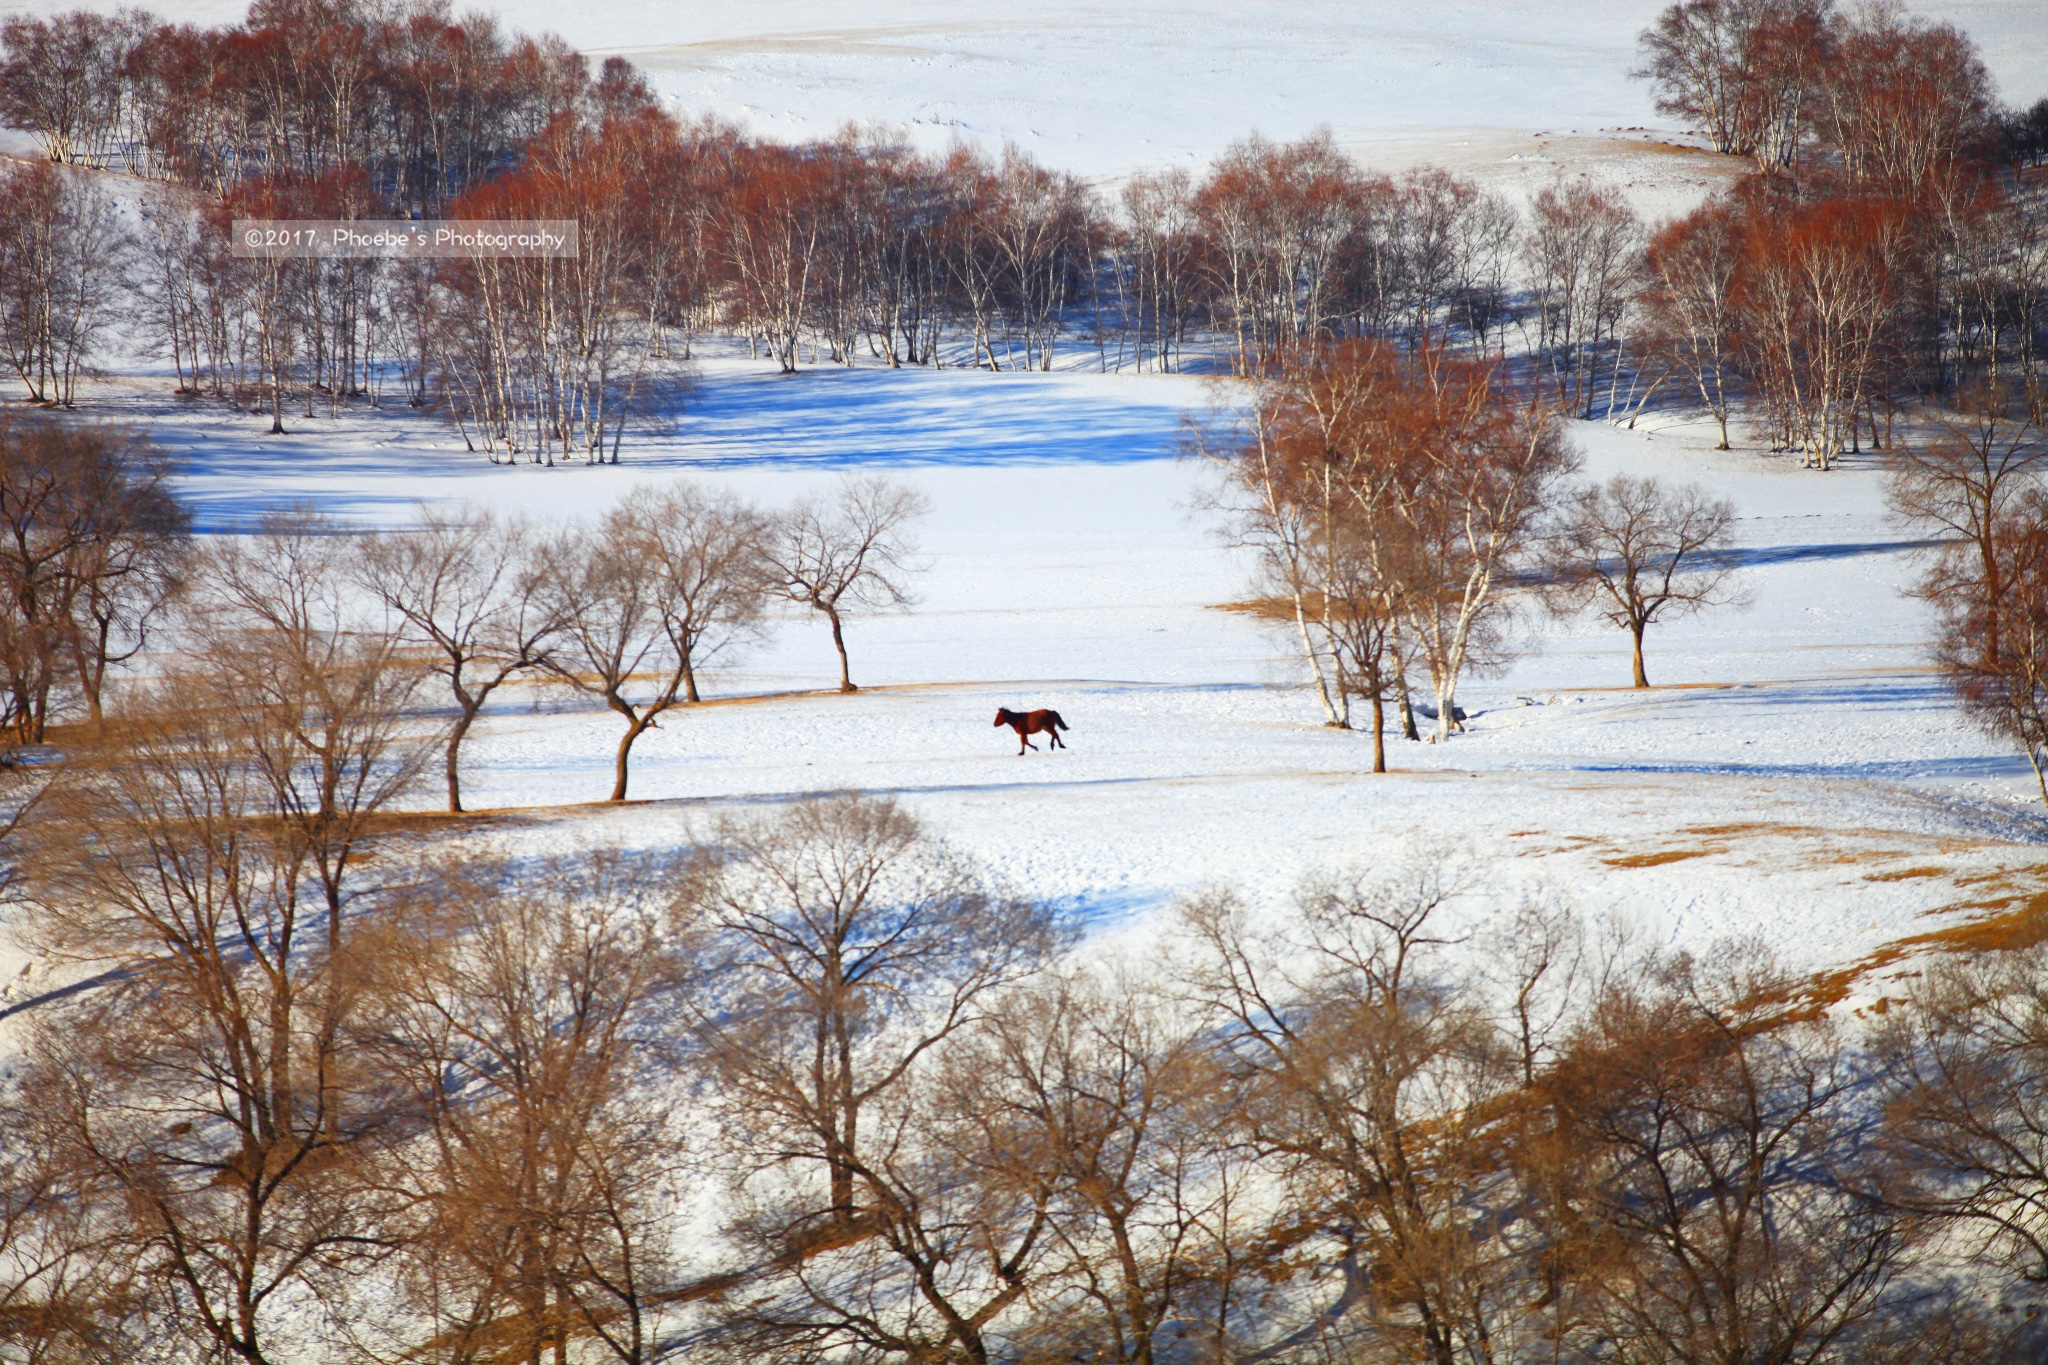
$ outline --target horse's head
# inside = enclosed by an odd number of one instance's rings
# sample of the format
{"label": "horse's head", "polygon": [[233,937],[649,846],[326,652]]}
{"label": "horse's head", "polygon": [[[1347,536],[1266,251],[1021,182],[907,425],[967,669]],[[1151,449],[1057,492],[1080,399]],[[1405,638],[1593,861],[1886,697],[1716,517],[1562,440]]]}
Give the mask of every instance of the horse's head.
{"label": "horse's head", "polygon": [[1010,722],[1013,714],[1006,708],[999,708],[993,723],[994,727],[1000,727]]}

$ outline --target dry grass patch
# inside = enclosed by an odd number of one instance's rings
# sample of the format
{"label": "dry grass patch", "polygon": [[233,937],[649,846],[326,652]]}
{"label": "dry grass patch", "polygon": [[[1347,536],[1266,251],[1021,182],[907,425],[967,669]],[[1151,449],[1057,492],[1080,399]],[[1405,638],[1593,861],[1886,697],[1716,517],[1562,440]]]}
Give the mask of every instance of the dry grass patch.
{"label": "dry grass patch", "polygon": [[[1928,952],[1967,953],[2018,951],[2048,941],[2048,890],[1998,902],[1955,905],[1933,912],[1942,914],[1993,908],[1997,913],[1892,941],[1851,966],[1830,973],[1815,973],[1795,1014],[1813,1016],[1845,999],[1859,981],[1901,961]],[[1890,979],[1913,977],[1918,972],[1897,972]]]}
{"label": "dry grass patch", "polygon": [[1928,865],[1865,874],[1862,880],[1874,882],[1893,882],[1926,877],[1931,877],[1947,875],[1949,869]]}
{"label": "dry grass patch", "polygon": [[1818,827],[1768,822],[1740,822],[1736,823],[1682,828],[1679,833],[1712,838],[1730,838],[1767,836],[1790,837],[1830,837],[1841,832]]}
{"label": "dry grass patch", "polygon": [[1710,855],[1722,850],[1700,848],[1668,850],[1650,853],[1604,857],[1603,862],[1612,867],[1629,869],[1653,867]]}

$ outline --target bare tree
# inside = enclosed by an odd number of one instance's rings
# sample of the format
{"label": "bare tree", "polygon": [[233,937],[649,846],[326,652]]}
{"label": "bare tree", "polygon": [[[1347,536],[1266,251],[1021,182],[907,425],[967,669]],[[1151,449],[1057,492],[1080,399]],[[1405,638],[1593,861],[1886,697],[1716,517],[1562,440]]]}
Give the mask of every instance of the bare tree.
{"label": "bare tree", "polygon": [[1389,437],[1374,454],[1399,492],[1389,511],[1405,522],[1409,585],[1402,598],[1416,651],[1427,665],[1436,695],[1438,740],[1447,739],[1456,724],[1455,690],[1466,670],[1498,662],[1498,623],[1509,605],[1500,589],[1507,574],[1526,563],[1537,547],[1541,522],[1560,481],[1578,467],[1580,457],[1554,418],[1519,400],[1492,367],[1439,360],[1426,371],[1412,365],[1389,389],[1397,402],[1385,425]]}
{"label": "bare tree", "polygon": [[94,1256],[131,1268],[159,1318],[201,1350],[259,1365],[276,1358],[287,1318],[314,1306],[310,1287],[322,1273],[363,1268],[379,1255],[383,1204],[363,1177],[357,1156],[392,1117],[356,1071],[344,1039],[366,935],[335,943],[320,931],[329,914],[298,827],[280,814],[258,750],[262,738],[221,707],[191,707],[194,677],[172,676],[149,698],[156,707],[123,719],[119,742],[83,746],[15,839],[32,939],[46,954],[101,975],[97,989],[35,1019],[26,1076],[43,1127],[91,1201]]}
{"label": "bare tree", "polygon": [[1740,105],[1741,57],[1748,7],[1728,0],[1684,0],[1661,11],[1656,23],[1638,36],[1642,64],[1631,74],[1651,80],[1658,88],[1658,112],[1683,118],[1704,130],[1716,151],[1729,154],[1745,153]]}
{"label": "bare tree", "polygon": [[1311,675],[1327,725],[1349,729],[1351,689],[1345,687],[1344,659],[1332,643],[1330,611],[1337,599],[1327,588],[1332,575],[1327,552],[1339,542],[1328,534],[1333,517],[1329,466],[1305,463],[1295,446],[1306,422],[1285,372],[1254,381],[1249,411],[1224,414],[1224,421],[1191,430],[1192,447],[1221,468],[1220,485],[1212,505],[1228,518],[1218,532],[1226,544],[1254,554],[1258,593],[1269,617],[1291,632]]}
{"label": "bare tree", "polygon": [[505,521],[487,510],[471,508],[441,520],[422,510],[415,529],[365,538],[355,569],[366,587],[403,623],[411,639],[433,650],[433,671],[448,680],[458,715],[446,738],[444,765],[450,812],[462,812],[458,762],[461,744],[493,693],[516,675],[543,667],[563,625],[555,610],[563,604],[543,590],[543,569],[534,532],[524,521]]}
{"label": "bare tree", "polygon": [[117,428],[59,423],[37,416],[0,412],[0,683],[6,690],[0,717],[17,742],[38,743],[67,698],[84,700],[89,721],[101,719],[109,670],[137,655],[178,585],[187,520],[168,489],[169,465],[147,441]]}
{"label": "bare tree", "polygon": [[[1934,649],[1935,661],[1965,709],[1989,730],[2014,742],[2029,759],[2046,803],[2048,799],[2048,492],[2033,487],[2020,494],[2004,518],[1993,527],[1992,556],[1998,593],[1994,599],[1980,582],[1939,598],[1939,632]],[[1996,638],[1996,651],[1986,651],[1985,641]]]}
{"label": "bare tree", "polygon": [[1370,705],[1374,772],[1387,772],[1385,744],[1385,704],[1391,696],[1406,702],[1405,676],[1411,642],[1401,634],[1402,621],[1414,583],[1414,558],[1399,518],[1383,513],[1375,518],[1368,507],[1346,505],[1327,529],[1337,542],[1320,560],[1333,571],[1323,590],[1327,604],[1324,618],[1333,653],[1340,659],[1339,682],[1348,696],[1364,699]]}
{"label": "bare tree", "polygon": [[774,570],[765,556],[774,536],[771,521],[730,492],[713,492],[693,483],[679,483],[644,499],[638,508],[640,535],[663,576],[664,610],[670,619],[687,702],[701,702],[697,672],[757,641]]}
{"label": "bare tree", "polygon": [[1603,1335],[1624,1351],[1683,1365],[1718,1365],[1737,1360],[1811,1361],[1850,1358],[1860,1335],[1891,1313],[1917,1239],[1914,1220],[1877,1197],[1889,1176],[1858,1132],[1858,1069],[1825,1020],[1791,1021],[1778,1017],[1794,983],[1753,953],[1735,950],[1709,962],[1670,958],[1613,983],[1545,1085],[1573,1148],[1585,1162],[1577,1210],[1590,1231],[1585,1265],[1603,1286],[1596,1311]]}
{"label": "bare tree", "polygon": [[[757,626],[764,586],[761,518],[731,494],[714,494],[686,482],[666,491],[647,486],[633,491],[596,526],[567,533],[546,549],[545,610],[561,624],[561,645],[543,665],[560,682],[599,697],[627,723],[616,751],[612,801],[626,800],[630,748],[664,713],[696,697],[695,673],[707,660],[747,639]],[[635,701],[626,694],[635,677],[654,673],[654,690]]]}
{"label": "bare tree", "polygon": [[[1603,349],[1620,337],[1620,323],[1634,296],[1641,267],[1641,223],[1620,195],[1581,180],[1539,191],[1531,203],[1532,222],[1523,246],[1536,308],[1538,353],[1546,358],[1556,384],[1559,407],[1583,417],[1593,416]],[[1619,354],[1609,360],[1612,372],[1619,373]]]}
{"label": "bare tree", "polygon": [[1186,908],[1187,924],[1199,955],[1186,985],[1209,1012],[1221,1061],[1241,1089],[1234,1102],[1250,1143],[1283,1177],[1294,1216],[1275,1233],[1292,1249],[1327,1236],[1316,1258],[1341,1273],[1337,1294],[1291,1341],[1305,1341],[1356,1310],[1367,1344],[1394,1357],[1436,1362],[1510,1358],[1502,1338],[1530,1300],[1518,1291],[1512,1249],[1489,1236],[1489,1199],[1511,1198],[1492,1182],[1491,1157],[1518,1069],[1483,1012],[1443,966],[1443,950],[1456,940],[1445,920],[1461,886],[1437,860],[1425,858],[1378,878],[1357,877],[1306,884],[1300,896],[1301,931],[1287,938],[1256,932],[1245,906],[1230,894],[1208,896]]}
{"label": "bare tree", "polygon": [[148,20],[135,12],[110,17],[81,10],[40,21],[23,14],[10,15],[0,29],[0,50],[7,60],[0,67],[0,120],[34,134],[50,162],[103,167],[113,153],[120,123],[124,68]]}
{"label": "bare tree", "polygon": [[[564,622],[561,647],[547,661],[548,672],[561,683],[596,696],[624,719],[626,726],[615,753],[612,802],[626,799],[631,745],[678,701],[684,679],[652,566],[634,552],[628,514],[616,507],[598,526],[573,529],[555,539],[545,550],[550,612]],[[646,671],[658,677],[652,695],[636,701],[626,696],[633,679]]]}
{"label": "bare tree", "polygon": [[1682,0],[1663,10],[1655,25],[1638,36],[1643,62],[1633,74],[1650,79],[1658,88],[1658,111],[1685,119],[1707,133],[1716,151],[1753,157],[1759,169],[1775,172],[1792,166],[1809,131],[1834,57],[1837,27],[1831,0]]}
{"label": "bare tree", "polygon": [[[403,1242],[397,1287],[431,1331],[431,1350],[450,1360],[505,1359],[533,1364],[588,1341],[621,1365],[643,1365],[654,1357],[672,1255],[679,1154],[667,1104],[641,1078],[673,1059],[673,997],[691,981],[694,937],[673,866],[601,855],[594,859],[515,866],[485,859],[442,870],[396,927],[379,962],[359,1030],[379,1070],[392,1078],[425,1129],[419,1140],[392,1147],[377,1169],[406,1206],[394,1229]],[[405,1323],[386,1322],[384,1329],[404,1339]]]}
{"label": "bare tree", "polygon": [[1520,1061],[1523,1086],[1531,1086],[1553,1057],[1562,1034],[1587,994],[1586,988],[1603,963],[1617,958],[1627,941],[1592,944],[1585,926],[1567,903],[1539,892],[1526,898],[1484,938],[1485,964],[1480,974],[1495,999],[1494,1011],[1511,1037]]}
{"label": "bare tree", "polygon": [[2048,1269],[2048,1071],[2043,1055],[2048,1023],[2043,951],[2038,948],[1931,962],[1904,1009],[1882,1027],[1877,1041],[1887,1095],[1885,1139],[1911,1178],[1891,1192],[1897,1203],[1940,1220],[1970,1242],[1975,1253],[2021,1281],[2039,1281]]}
{"label": "bare tree", "polygon": [[1952,182],[1994,132],[1997,106],[1994,83],[1971,38],[1953,25],[1907,15],[1903,6],[1858,5],[1834,24],[1830,65],[1817,102],[1819,131],[1851,183],[1902,198],[1928,194],[1944,181]]}
{"label": "bare tree", "polygon": [[1964,598],[1983,603],[1981,648],[1984,661],[1996,660],[2001,649],[1999,604],[2007,593],[1998,545],[2024,495],[2039,488],[2048,450],[2026,396],[1990,383],[1965,392],[1952,410],[1935,412],[1935,430],[1924,444],[1907,442],[1891,451],[1886,496],[1892,512],[1913,527],[1945,538],[1918,593],[1936,604]]}
{"label": "bare tree", "polygon": [[238,718],[272,796],[276,816],[293,825],[327,898],[329,941],[339,943],[351,869],[376,831],[377,815],[412,791],[443,738],[411,712],[427,669],[383,612],[362,601],[349,567],[355,544],[334,522],[303,508],[267,515],[257,536],[214,538],[195,559],[189,614],[205,669],[187,684],[194,704],[213,705]]}
{"label": "bare tree", "polygon": [[718,858],[703,891],[717,934],[718,978],[728,993],[708,1035],[737,1129],[751,1143],[825,1179],[822,1199],[800,1210],[800,1219],[847,1223],[869,1197],[861,1188],[863,1110],[904,1078],[927,1052],[981,1014],[986,992],[1037,969],[1057,939],[1052,917],[1040,907],[1003,896],[975,869],[936,843],[915,819],[890,800],[849,797],[801,802],[777,820],[721,823],[714,835]]}
{"label": "bare tree", "polygon": [[1162,985],[1141,980],[1134,964],[1114,964],[1101,970],[1065,972],[1008,995],[948,1062],[949,1109],[976,1134],[968,1168],[973,1178],[1027,1194],[1052,1183],[1046,1248],[1033,1321],[1023,1332],[1029,1358],[1092,1360],[1146,1365],[1174,1349],[1189,1320],[1227,1296],[1230,1252],[1227,1204],[1234,1187],[1220,1153],[1231,1140],[1228,1092],[1204,1043],[1205,1021],[1171,1001]]}
{"label": "bare tree", "polygon": [[831,499],[812,497],[801,500],[778,517],[768,544],[768,559],[782,596],[826,616],[840,663],[839,691],[857,691],[851,680],[843,634],[843,616],[849,607],[882,608],[908,606],[913,600],[908,583],[914,546],[907,537],[909,524],[928,513],[930,502],[921,492],[884,475],[846,476]]}
{"label": "bare tree", "polygon": [[964,1178],[961,1163],[979,1148],[972,1116],[959,1113],[935,1079],[939,1049],[985,1016],[992,993],[1040,968],[1060,939],[1053,917],[1044,908],[1004,896],[979,871],[942,847],[893,801],[852,796],[802,802],[775,819],[720,824],[703,891],[714,934],[703,1030],[718,1080],[727,1141],[737,1148],[742,1238],[783,1272],[739,1312],[734,1326],[763,1349],[803,1351],[837,1343],[922,1355],[950,1351],[986,1362],[991,1322],[1026,1292],[1043,1240],[1052,1176],[1018,1184]]}
{"label": "bare tree", "polygon": [[1649,625],[1712,608],[1740,604],[1746,595],[1732,577],[1736,569],[1728,554],[1736,515],[1733,503],[1694,484],[1672,489],[1656,479],[1617,474],[1605,484],[1581,487],[1564,503],[1548,552],[1554,599],[1569,607],[1591,606],[1602,618],[1631,632],[1633,648],[1633,686],[1649,687],[1642,654],[1643,636]]}
{"label": "bare tree", "polygon": [[108,1365],[137,1356],[146,1316],[132,1267],[102,1244],[110,1221],[109,1194],[67,1141],[58,1113],[45,1106],[46,1094],[26,1088],[31,1078],[20,1067],[0,1089],[0,1341],[20,1365]]}
{"label": "bare tree", "polygon": [[31,401],[74,407],[79,379],[84,378],[108,325],[115,320],[133,244],[111,195],[96,180],[43,163],[0,168],[0,353],[16,373]]}
{"label": "bare tree", "polygon": [[1749,219],[1736,299],[1746,367],[1760,391],[1780,448],[1799,448],[1808,466],[1825,470],[1852,444],[1865,411],[1889,381],[1902,307],[1911,294],[1912,217],[1902,206],[1837,198],[1803,206],[1789,202]]}
{"label": "bare tree", "polygon": [[746,1359],[794,1362],[842,1352],[859,1359],[958,1360],[965,1365],[986,1365],[1007,1358],[1016,1324],[1045,1285],[1058,1168],[1051,1160],[1005,1164],[999,1176],[992,1168],[982,1115],[961,1113],[949,1087],[921,1070],[869,1105],[860,1185],[869,1203],[852,1223],[793,1226],[773,1212],[757,1213],[739,1227],[744,1242],[779,1271],[756,1282],[721,1315],[734,1354]]}
{"label": "bare tree", "polygon": [[1645,255],[1646,286],[1642,299],[1647,320],[1638,345],[1679,373],[1691,385],[1718,424],[1720,439],[1715,449],[1728,449],[1729,388],[1737,372],[1736,304],[1735,291],[1742,254],[1742,226],[1733,205],[1717,199],[1655,232]]}

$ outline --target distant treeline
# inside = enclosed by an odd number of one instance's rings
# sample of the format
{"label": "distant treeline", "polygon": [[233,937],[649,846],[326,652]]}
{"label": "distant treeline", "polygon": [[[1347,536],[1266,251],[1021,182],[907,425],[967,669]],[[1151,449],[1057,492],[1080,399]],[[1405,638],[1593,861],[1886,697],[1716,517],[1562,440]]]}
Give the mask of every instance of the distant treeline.
{"label": "distant treeline", "polygon": [[[699,331],[740,335],[781,362],[1050,368],[1060,347],[1084,346],[1104,368],[1256,367],[1325,340],[1387,339],[1495,355],[1582,416],[1664,402],[1704,405],[1726,422],[1730,401],[1754,394],[1770,441],[1824,467],[1840,451],[1886,435],[1897,405],[1993,373],[2035,384],[2048,309],[2048,206],[2033,164],[2048,147],[2048,100],[2025,114],[2001,109],[1968,36],[1891,11],[1840,12],[1815,0],[1687,0],[1643,34],[1643,68],[1663,107],[1755,167],[1736,189],[1653,236],[1618,194],[1579,177],[1539,191],[1527,209],[1440,168],[1392,177],[1366,171],[1324,137],[1236,143],[1204,170],[1139,174],[1107,195],[1012,148],[927,155],[874,130],[791,146],[666,113],[631,64],[613,57],[597,71],[557,39],[525,39],[432,6],[392,12],[354,4],[258,4],[243,25],[208,31],[133,15],[10,19],[1,31],[0,118],[35,134],[51,158],[0,182],[0,330],[28,398],[68,405],[108,326],[124,316],[155,342],[185,390],[233,398],[273,419],[393,388],[445,411],[494,459],[614,458],[629,425],[675,407],[680,362]],[[584,251],[574,261],[242,261],[227,254],[231,218],[578,218]],[[58,166],[115,167],[155,180],[140,229],[114,212],[103,188]]]}

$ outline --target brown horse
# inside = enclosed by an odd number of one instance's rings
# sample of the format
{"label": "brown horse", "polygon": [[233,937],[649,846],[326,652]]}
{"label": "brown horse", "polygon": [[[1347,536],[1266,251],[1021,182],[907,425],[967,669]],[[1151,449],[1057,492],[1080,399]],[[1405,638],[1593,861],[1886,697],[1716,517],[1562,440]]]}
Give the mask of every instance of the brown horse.
{"label": "brown horse", "polygon": [[1028,736],[1043,733],[1049,737],[1052,748],[1065,748],[1057,732],[1069,728],[1055,710],[1041,709],[1020,714],[1000,707],[993,724],[997,727],[1008,725],[1016,731],[1020,741],[1019,757],[1028,748],[1036,752],[1037,746],[1029,744]]}

